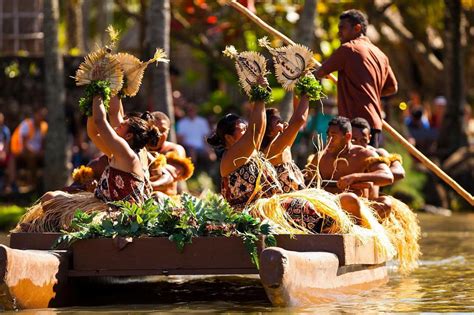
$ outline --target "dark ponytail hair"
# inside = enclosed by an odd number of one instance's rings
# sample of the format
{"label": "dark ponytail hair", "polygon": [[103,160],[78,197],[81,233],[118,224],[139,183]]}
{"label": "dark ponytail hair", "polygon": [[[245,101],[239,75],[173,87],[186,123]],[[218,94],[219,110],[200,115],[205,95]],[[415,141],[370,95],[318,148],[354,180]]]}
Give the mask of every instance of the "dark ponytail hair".
{"label": "dark ponytail hair", "polygon": [[236,126],[239,122],[243,122],[243,119],[239,116],[235,114],[228,114],[220,119],[217,125],[216,129],[207,139],[207,143],[211,145],[215,151],[217,156],[221,158],[225,150],[225,135],[231,135],[235,132]]}
{"label": "dark ponytail hair", "polygon": [[149,122],[153,120],[153,116],[152,115],[149,111],[146,111],[141,114],[140,118],[146,121],[147,122]]}
{"label": "dark ponytail hair", "polygon": [[158,145],[159,139],[161,136],[162,135],[157,126],[149,125],[149,129],[147,133],[147,141],[145,145],[146,146],[152,147],[156,147]]}
{"label": "dark ponytail hair", "polygon": [[136,153],[138,151],[147,145],[152,146],[156,146],[159,140],[161,134],[156,126],[153,126],[149,121],[153,118],[149,112],[144,112],[140,117],[132,116],[127,118],[128,124],[128,132],[132,133],[133,137],[130,146]]}
{"label": "dark ponytail hair", "polygon": [[271,129],[272,124],[271,122],[273,118],[277,118],[281,120],[280,111],[276,108],[267,108],[265,112],[266,112],[266,120],[267,122],[264,137],[262,141],[261,148],[264,149],[268,147],[273,139],[270,136]]}

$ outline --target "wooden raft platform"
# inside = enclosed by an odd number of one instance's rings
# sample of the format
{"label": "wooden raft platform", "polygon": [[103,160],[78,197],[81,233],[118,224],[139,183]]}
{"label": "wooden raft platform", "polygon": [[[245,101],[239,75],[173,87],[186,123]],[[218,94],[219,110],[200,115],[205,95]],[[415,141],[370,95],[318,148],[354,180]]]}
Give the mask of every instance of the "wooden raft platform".
{"label": "wooden raft platform", "polygon": [[[105,277],[133,277],[163,275],[227,275],[258,274],[272,304],[285,306],[302,304],[294,296],[302,296],[300,291],[320,289],[328,289],[386,280],[387,276],[384,257],[378,256],[373,239],[364,243],[350,235],[276,235],[277,247],[263,248],[263,242],[259,241],[260,271],[253,265],[241,239],[237,237],[203,237],[193,238],[192,243],[185,246],[183,251],[179,252],[175,244],[164,237],[153,238],[149,237],[130,239],[94,239],[77,241],[69,247],[58,250],[50,250],[52,245],[61,234],[55,233],[12,233],[10,247],[3,246],[0,252],[0,276],[10,296],[14,298],[19,308],[77,305],[81,302],[73,298],[73,305],[65,292],[72,292],[70,288],[75,279]],[[21,271],[13,268],[24,255],[29,255]],[[41,269],[42,263],[49,275],[23,271]],[[31,303],[31,294],[44,297],[43,301]],[[19,273],[13,282],[6,275],[13,272]],[[22,287],[26,280],[29,284],[28,290]],[[49,289],[46,295],[38,293]],[[50,291],[54,282],[54,294]],[[309,301],[308,297],[304,297],[305,304]]]}

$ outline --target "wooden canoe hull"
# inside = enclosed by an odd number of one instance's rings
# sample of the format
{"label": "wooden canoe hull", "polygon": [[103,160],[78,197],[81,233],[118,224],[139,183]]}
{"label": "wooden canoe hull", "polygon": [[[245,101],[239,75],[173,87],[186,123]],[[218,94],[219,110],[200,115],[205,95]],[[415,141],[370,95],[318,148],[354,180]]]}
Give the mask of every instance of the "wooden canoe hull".
{"label": "wooden canoe hull", "polygon": [[69,263],[68,255],[67,251],[48,251],[22,250],[12,249],[4,245],[0,245],[0,302],[2,307],[7,310],[20,309],[29,309],[50,307],[53,300],[66,300],[65,294],[68,294],[67,283],[67,275]]}
{"label": "wooden canoe hull", "polygon": [[358,265],[340,266],[338,257],[334,253],[326,252],[295,252],[276,247],[272,247],[263,250],[260,256],[260,278],[268,297],[273,305],[285,307],[292,306],[305,306],[330,300],[334,293],[343,290],[347,292],[351,290],[362,290],[388,281],[387,270],[384,263],[375,265]]}
{"label": "wooden canoe hull", "polygon": [[[166,238],[153,238],[147,237],[130,240],[118,239],[95,239],[79,241],[67,248],[54,251],[50,250],[51,246],[60,234],[12,233],[10,248],[3,246],[0,250],[0,268],[6,300],[14,298],[18,308],[55,307],[87,304],[83,285],[79,293],[74,295],[75,285],[79,280],[104,277],[130,277],[184,275],[188,276],[205,275],[258,275],[270,301],[275,305],[282,306],[306,305],[315,301],[312,297],[324,291],[369,284],[377,284],[386,281],[387,275],[384,259],[377,253],[373,239],[364,243],[350,235],[277,235],[277,247],[263,248],[263,242],[259,243],[260,261],[260,271],[253,265],[241,239],[237,237],[202,237],[194,238],[192,244],[186,245],[182,252],[178,251],[175,244]],[[49,290],[40,304],[28,302],[32,299],[31,295],[37,295],[47,289],[37,285],[28,289],[18,290],[18,279],[35,283],[47,283]],[[28,264],[16,269],[19,258],[28,256]],[[45,274],[36,272],[43,269],[48,271],[49,282],[44,280]],[[15,275],[16,283],[8,280],[6,274]],[[13,307],[6,302],[0,301],[4,307]]]}

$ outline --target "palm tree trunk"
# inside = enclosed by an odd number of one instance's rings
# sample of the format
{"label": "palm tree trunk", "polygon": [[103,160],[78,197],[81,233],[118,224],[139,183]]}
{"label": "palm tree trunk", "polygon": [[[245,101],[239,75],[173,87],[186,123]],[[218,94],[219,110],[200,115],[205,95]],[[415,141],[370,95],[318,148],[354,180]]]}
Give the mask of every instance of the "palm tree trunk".
{"label": "palm tree trunk", "polygon": [[59,9],[58,0],[44,0],[44,22],[43,26],[44,36],[44,40],[45,98],[46,104],[48,111],[48,119],[49,127],[46,137],[44,186],[46,190],[51,190],[60,188],[65,186],[68,178],[66,146],[67,138],[65,119],[65,94],[64,79],[63,58],[58,49],[58,39]]}
{"label": "palm tree trunk", "polygon": [[[316,16],[316,12],[317,0],[306,0],[297,26],[296,42],[306,46],[311,49],[314,41],[315,21]],[[283,119],[288,120],[292,113],[293,105],[293,92],[287,92],[285,96],[280,104],[280,111]]]}
{"label": "palm tree trunk", "polygon": [[99,32],[101,35],[101,40],[103,45],[108,44],[109,38],[107,32],[105,31],[107,27],[111,24],[112,24],[112,8],[113,4],[111,0],[102,0],[98,1],[98,12],[99,10],[98,19],[98,28]]}
{"label": "palm tree trunk", "polygon": [[298,43],[305,45],[311,49],[313,45],[315,37],[314,35],[315,27],[316,12],[317,0],[306,0],[298,23],[296,38]]}
{"label": "palm tree trunk", "polygon": [[82,9],[81,7],[82,13],[82,20],[83,40],[82,38],[84,52],[90,51],[89,50],[89,35],[88,37],[89,31],[89,17],[91,4],[91,0],[83,0]]}
{"label": "palm tree trunk", "polygon": [[446,10],[446,18],[445,22],[446,32],[445,59],[446,97],[448,102],[446,112],[442,124],[440,135],[438,141],[438,152],[443,161],[459,147],[466,145],[467,141],[466,135],[464,131],[463,121],[464,105],[465,99],[464,95],[463,68],[463,48],[461,44],[461,15],[462,9],[461,0],[445,0]]}
{"label": "palm tree trunk", "polygon": [[82,1],[83,0],[68,0],[67,3],[67,30],[68,40],[67,40],[69,49],[78,48],[80,52],[84,52],[84,45],[83,41],[84,37],[83,32]]}
{"label": "palm tree trunk", "polygon": [[[156,48],[160,48],[164,49],[169,57],[170,53],[170,23],[171,19],[170,14],[170,0],[152,0],[150,4],[149,15],[148,31],[150,43],[151,54],[153,54]],[[172,126],[174,126],[174,110],[172,100],[172,95],[169,71],[169,65],[165,63],[159,63],[157,67],[153,67],[152,82],[152,97],[153,109],[164,112],[170,118]],[[176,141],[173,127],[170,131],[170,137],[171,141]]]}

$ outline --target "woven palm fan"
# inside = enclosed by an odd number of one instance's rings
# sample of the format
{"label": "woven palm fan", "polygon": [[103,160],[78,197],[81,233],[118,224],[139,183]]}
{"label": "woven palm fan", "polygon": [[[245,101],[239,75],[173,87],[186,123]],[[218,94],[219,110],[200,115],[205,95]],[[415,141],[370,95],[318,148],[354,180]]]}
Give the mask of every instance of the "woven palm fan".
{"label": "woven palm fan", "polygon": [[111,95],[116,95],[121,89],[123,85],[123,73],[121,69],[120,64],[116,56],[115,56],[110,53],[110,49],[106,48],[102,48],[88,54],[77,70],[75,78],[77,86],[87,85],[100,80],[110,82]]}
{"label": "woven palm fan", "polygon": [[123,87],[121,91],[124,95],[131,97],[137,94],[141,84],[144,72],[148,65],[154,62],[170,62],[167,58],[166,53],[161,49],[157,49],[153,58],[145,62],[140,61],[137,57],[127,53],[119,53],[116,55],[124,74],[124,83]]}
{"label": "woven palm fan", "polygon": [[239,83],[247,95],[251,97],[251,92],[252,86],[258,85],[260,80],[265,77],[267,73],[266,64],[266,59],[260,54],[256,52],[247,51],[239,53],[234,46],[227,46],[223,53],[225,55],[230,58],[235,59],[235,63],[239,79]]}
{"label": "woven palm fan", "polygon": [[259,45],[268,49],[273,57],[276,76],[279,83],[288,91],[292,91],[300,78],[311,72],[315,66],[313,59],[313,54],[307,47],[298,44],[294,45],[285,46],[277,48],[272,48],[266,36],[258,40]]}

